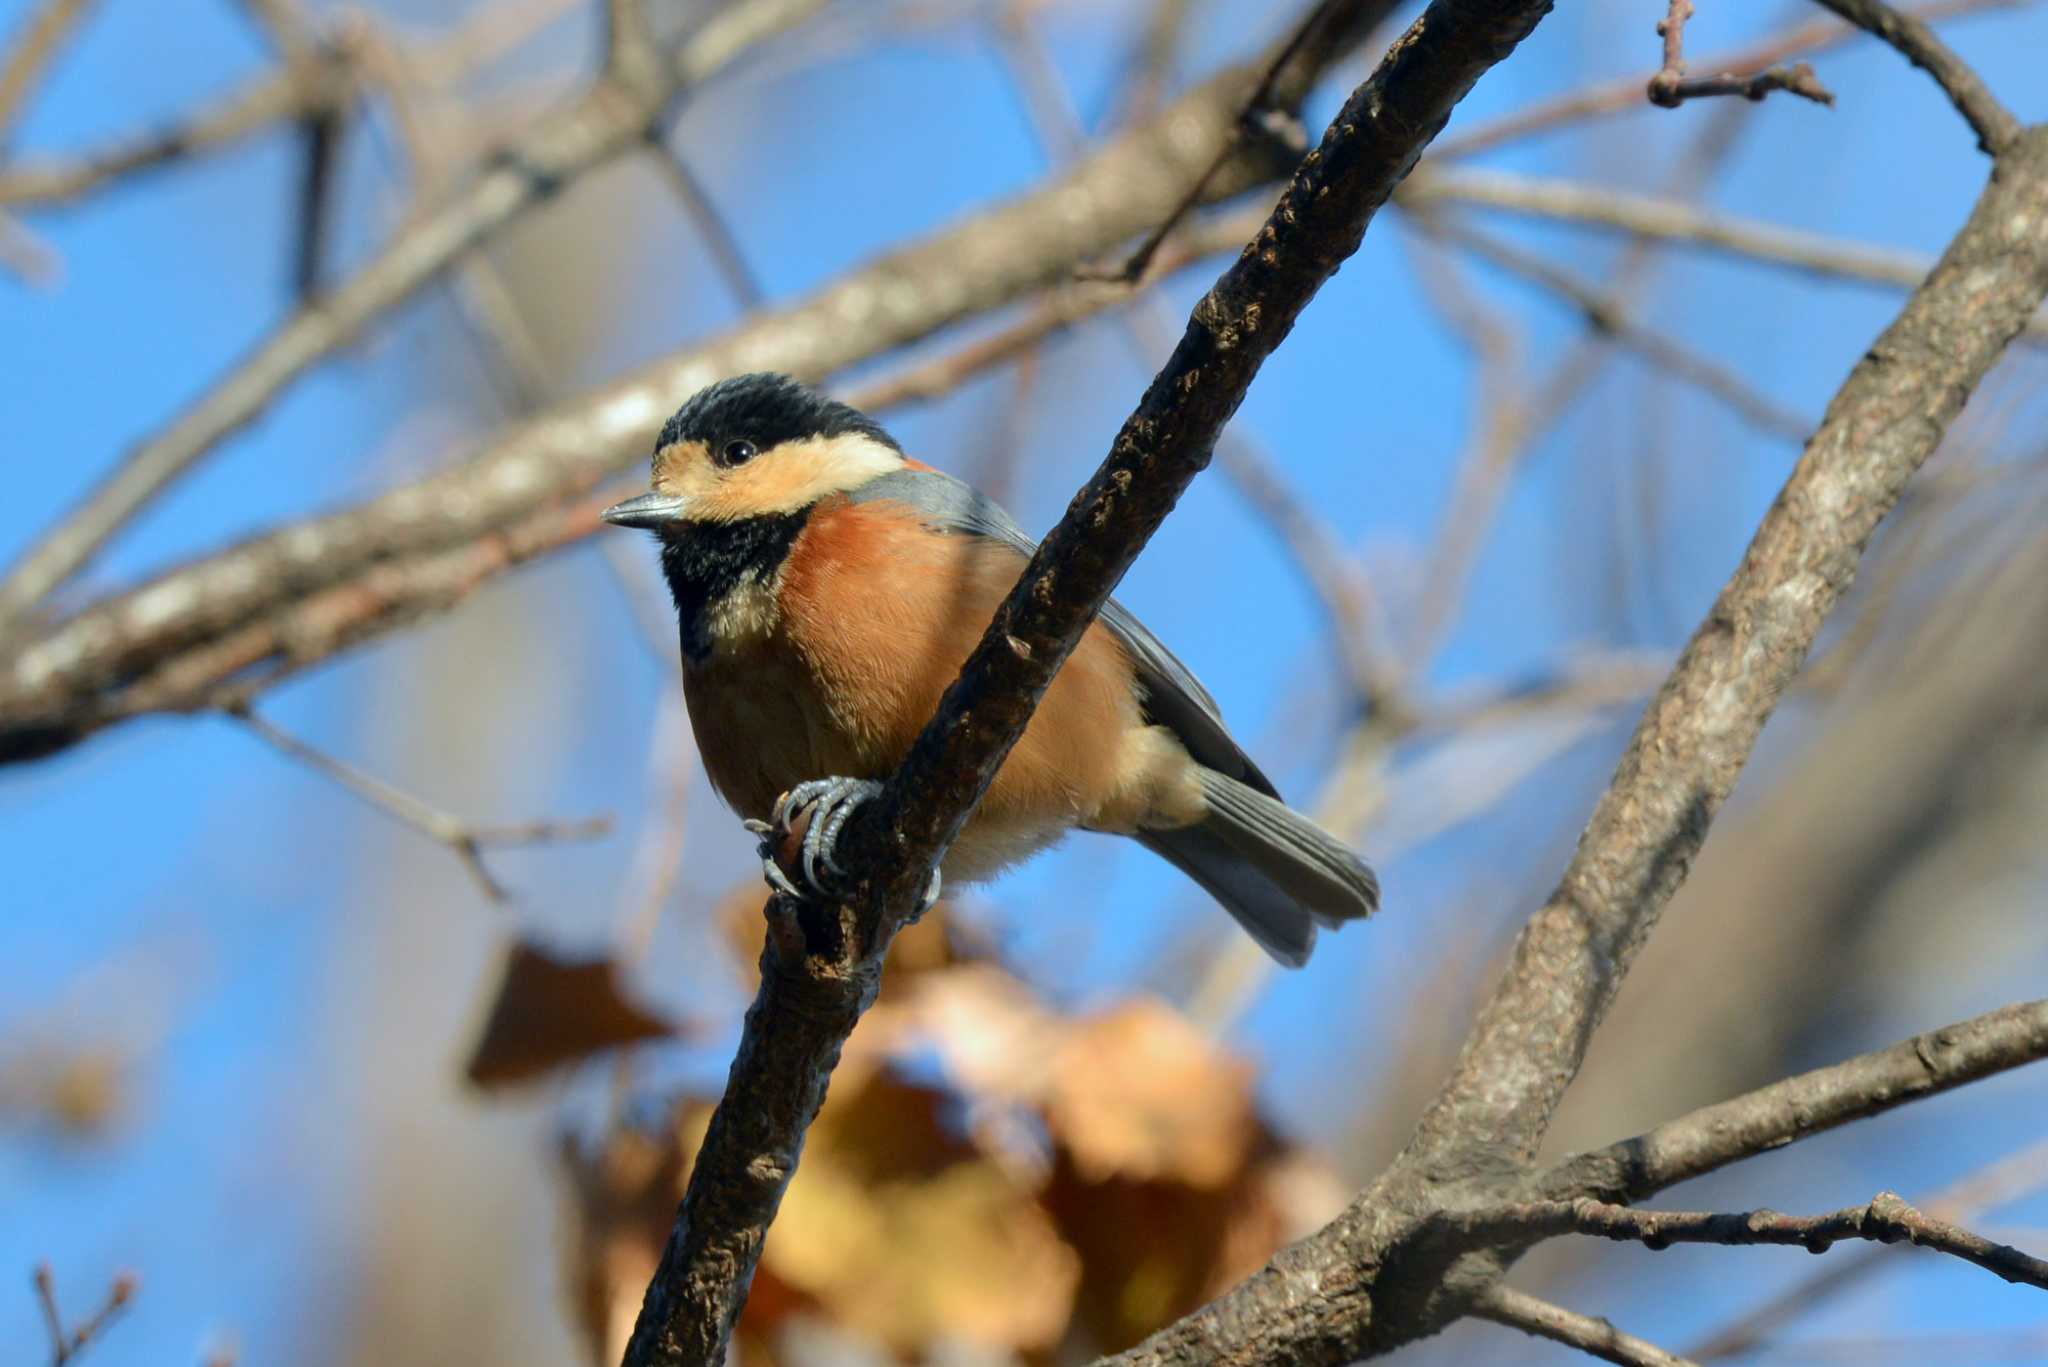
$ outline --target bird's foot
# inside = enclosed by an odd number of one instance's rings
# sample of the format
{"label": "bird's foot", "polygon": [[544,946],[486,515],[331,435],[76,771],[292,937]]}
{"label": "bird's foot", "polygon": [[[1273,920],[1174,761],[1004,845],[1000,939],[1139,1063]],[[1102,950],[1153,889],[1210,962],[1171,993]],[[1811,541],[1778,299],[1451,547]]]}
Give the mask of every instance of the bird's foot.
{"label": "bird's foot", "polygon": [[[875,780],[831,777],[803,782],[779,797],[769,821],[748,820],[746,828],[761,838],[760,849],[765,880],[776,891],[801,900],[841,900],[849,891],[849,876],[834,856],[837,840],[856,809],[880,794],[884,785]],[[806,821],[796,859],[802,884],[783,867],[781,856],[799,819]],[[942,879],[936,868],[912,918],[921,917],[938,899]]]}

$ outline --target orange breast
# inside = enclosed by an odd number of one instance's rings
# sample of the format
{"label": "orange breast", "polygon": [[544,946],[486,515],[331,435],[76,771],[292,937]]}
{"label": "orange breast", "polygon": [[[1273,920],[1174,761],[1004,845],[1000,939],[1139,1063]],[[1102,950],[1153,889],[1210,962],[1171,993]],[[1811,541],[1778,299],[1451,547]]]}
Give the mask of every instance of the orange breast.
{"label": "orange breast", "polygon": [[[933,534],[900,505],[840,503],[820,508],[794,547],[781,575],[781,623],[773,640],[742,658],[716,660],[687,678],[691,714],[713,782],[744,815],[765,817],[776,795],[799,781],[828,774],[883,778],[899,764],[1023,568],[1023,557],[1002,544],[966,534]],[[1130,739],[1144,727],[1129,660],[1114,637],[1097,625],[1063,667],[946,868],[954,880],[984,876],[1095,817],[1126,786],[1118,769],[1129,764]]]}

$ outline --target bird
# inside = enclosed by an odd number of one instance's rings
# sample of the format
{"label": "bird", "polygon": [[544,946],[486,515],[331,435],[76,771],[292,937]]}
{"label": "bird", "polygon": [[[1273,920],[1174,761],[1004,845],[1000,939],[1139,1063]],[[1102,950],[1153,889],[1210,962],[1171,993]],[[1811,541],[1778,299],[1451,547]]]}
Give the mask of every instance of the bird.
{"label": "bird", "polygon": [[[653,533],[678,618],[684,697],[705,770],[715,791],[759,835],[804,826],[799,886],[778,864],[773,839],[762,841],[764,876],[793,896],[831,898],[843,879],[832,848],[847,819],[900,764],[1037,547],[1005,511],[966,483],[914,458],[872,417],[784,374],[751,372],[699,389],[667,421],[654,444],[651,489],[603,511],[605,522]],[[1080,829],[1128,836],[1176,866],[1215,898],[1276,961],[1305,965],[1319,931],[1372,914],[1380,898],[1377,876],[1350,847],[1283,803],[1275,787],[1230,734],[1209,691],[1136,617],[1112,598],[1061,668],[976,811],[935,871],[926,906],[941,884],[981,883]]]}

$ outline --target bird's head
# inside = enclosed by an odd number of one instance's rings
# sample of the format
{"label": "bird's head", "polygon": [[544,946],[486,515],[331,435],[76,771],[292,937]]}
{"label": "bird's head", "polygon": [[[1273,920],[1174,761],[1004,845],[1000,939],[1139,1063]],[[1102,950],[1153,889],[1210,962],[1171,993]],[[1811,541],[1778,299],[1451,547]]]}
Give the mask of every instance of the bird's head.
{"label": "bird's head", "polygon": [[665,424],[654,451],[652,490],[605,510],[607,522],[669,534],[685,532],[693,525],[728,523],[795,513],[906,465],[895,439],[868,416],[785,375],[764,372],[741,375],[709,385],[686,402]]}

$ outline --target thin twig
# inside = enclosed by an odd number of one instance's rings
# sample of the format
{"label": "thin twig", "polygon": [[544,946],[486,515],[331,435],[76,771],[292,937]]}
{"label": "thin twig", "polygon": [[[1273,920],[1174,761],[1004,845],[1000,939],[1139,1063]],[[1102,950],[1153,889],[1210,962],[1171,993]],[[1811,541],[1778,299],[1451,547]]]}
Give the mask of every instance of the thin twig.
{"label": "thin twig", "polygon": [[1672,1120],[1634,1138],[1562,1161],[1543,1179],[1547,1191],[1597,1194],[1615,1200],[1639,1200],[1752,1155],[2048,1057],[2048,999],[2010,1006],[1915,1036],[1894,1045],[1786,1079]]}
{"label": "thin twig", "polygon": [[138,1279],[131,1273],[121,1273],[115,1278],[101,1307],[74,1329],[67,1329],[56,1297],[53,1271],[46,1261],[34,1269],[33,1283],[49,1340],[52,1367],[63,1367],[99,1338],[124,1309],[132,1302],[139,1287]]}
{"label": "thin twig", "polygon": [[1120,124],[1151,115],[1161,104],[1193,9],[1192,0],[1153,0],[1139,41],[1126,64],[1126,74],[1121,83],[1114,122]]}
{"label": "thin twig", "polygon": [[[94,729],[145,710],[210,708],[227,679],[245,695],[385,632],[451,606],[489,578],[598,528],[598,484],[641,464],[663,417],[704,385],[740,369],[771,368],[818,380],[1035,293],[1155,222],[1224,139],[1256,67],[1222,71],[1171,103],[1160,115],[1101,144],[1070,171],[933,235],[872,259],[789,305],[748,317],[730,329],[496,434],[467,460],[346,509],[307,519],[165,573],[132,591],[110,596],[0,658],[0,755],[21,758],[69,745]],[[1218,194],[1236,194],[1261,183],[1268,168],[1247,159],[1214,184]]]}
{"label": "thin twig", "polygon": [[1317,289],[1358,246],[1368,222],[1452,108],[1484,71],[1509,54],[1548,8],[1543,0],[1506,0],[1493,6],[1437,0],[1339,112],[1314,157],[1305,160],[1261,233],[1196,307],[1182,342],[1118,434],[1109,456],[1046,537],[903,764],[876,800],[859,808],[837,844],[857,890],[851,905],[828,908],[771,898],[761,980],[722,1101],[714,1112],[625,1358],[629,1366],[722,1362],[765,1237],[845,1039],[878,989],[882,955],[904,912],[918,903],[936,863],[978,802],[1052,678],[1133,559],[1208,459],[1214,442],[1260,367]]}
{"label": "thin twig", "polygon": [[[971,377],[1030,353],[1055,335],[1089,319],[1130,305],[1138,296],[1132,287],[1072,281],[1049,292],[1047,297],[1016,323],[849,393],[845,401],[865,411],[880,411],[930,401],[951,393]],[[1159,280],[1219,253],[1238,250],[1265,219],[1268,209],[1259,205],[1196,220],[1176,233],[1154,261],[1154,277]]]}
{"label": "thin twig", "polygon": [[271,41],[280,55],[288,61],[297,60],[307,55],[318,43],[310,20],[294,0],[238,0],[252,21]]}
{"label": "thin twig", "polygon": [[123,139],[70,160],[45,162],[15,160],[0,166],[0,207],[22,208],[61,204],[77,200],[117,180],[203,154],[218,151],[278,124],[301,119],[319,110],[344,105],[350,95],[345,86],[333,83],[331,63],[277,70],[260,77],[196,115],[165,130]]}
{"label": "thin twig", "polygon": [[1889,43],[1916,66],[1930,74],[1977,135],[1981,149],[1995,157],[2014,142],[2023,129],[2018,119],[1993,95],[1982,79],[1949,48],[1922,18],[1879,0],[1818,0],[1824,6],[1848,22]]}
{"label": "thin twig", "polygon": [[54,289],[61,282],[64,272],[63,259],[52,246],[10,214],[0,210],[0,268],[15,275],[31,287],[44,290]]}
{"label": "thin twig", "polygon": [[823,0],[751,0],[716,13],[663,68],[660,81],[600,79],[579,101],[540,122],[454,198],[398,235],[377,257],[313,307],[302,309],[169,425],[131,450],[114,472],[37,540],[0,582],[0,635],[82,566],[161,491],[266,408],[292,382],[472,249],[553,196],[562,185],[641,142],[646,130],[679,90],[698,84],[752,48],[813,13]]}
{"label": "thin twig", "polygon": [[767,294],[746,258],[744,248],[708,190],[674,140],[674,131],[650,130],[649,142],[656,164],[696,228],[727,287],[744,310],[751,311],[764,305]]}
{"label": "thin twig", "polygon": [[1274,55],[1237,116],[1229,143],[1220,149],[1206,170],[1189,185],[1183,197],[1118,266],[1088,267],[1076,272],[1081,278],[1133,284],[1144,276],[1159,247],[1185,216],[1204,200],[1217,174],[1255,133],[1270,138],[1276,136],[1275,117],[1293,118],[1289,110],[1274,98],[1282,73],[1309,49],[1311,37],[1322,43],[1334,42],[1341,26],[1332,19],[1345,13],[1345,24],[1376,24],[1395,7],[1391,0],[1375,0],[1363,7],[1354,0],[1320,0]]}
{"label": "thin twig", "polygon": [[471,824],[311,746],[270,723],[243,702],[230,702],[222,709],[275,749],[313,770],[375,808],[453,852],[489,901],[506,902],[510,893],[490,873],[481,857],[487,848],[593,839],[609,833],[613,823],[609,815],[568,822],[541,821],[499,826],[480,826]]}
{"label": "thin twig", "polygon": [[1583,1315],[1502,1284],[1491,1289],[1472,1311],[1478,1317],[1574,1348],[1620,1367],[1699,1367],[1689,1359],[1675,1355],[1647,1341],[1621,1331],[1605,1318]]}
{"label": "thin twig", "polygon": [[448,87],[463,77],[492,66],[578,8],[583,8],[587,0],[503,0],[476,9],[466,21],[447,32],[421,41],[409,55],[421,79],[431,85]]}
{"label": "thin twig", "polygon": [[1663,57],[1660,69],[1647,84],[1648,97],[1654,103],[1674,108],[1680,101],[1676,93],[1684,78],[1684,28],[1695,12],[1692,0],[1669,0],[1666,16],[1657,23],[1657,31],[1662,41]]}
{"label": "thin twig", "polygon": [[1425,231],[1459,245],[1499,267],[1564,299],[1594,328],[1678,380],[1722,402],[1743,421],[1768,435],[1803,442],[1815,422],[1771,400],[1729,367],[1637,321],[1626,308],[1617,306],[1613,297],[1541,257],[1447,215],[1426,215],[1421,221]]}
{"label": "thin twig", "polygon": [[1654,88],[1652,101],[1666,108],[1676,108],[1691,99],[1732,96],[1759,103],[1773,92],[1783,91],[1824,106],[1833,107],[1836,96],[1820,82],[1811,64],[1802,62],[1746,75],[1728,73],[1683,79],[1667,87]]}
{"label": "thin twig", "polygon": [[[1417,206],[1448,202],[1495,208],[1712,250],[1737,258],[1827,277],[1911,289],[1924,280],[1934,263],[1918,253],[1848,241],[1704,209],[1671,198],[1504,172],[1463,170],[1419,172],[1402,190],[1401,201]],[[2029,320],[2028,338],[2048,338],[2048,320]]]}
{"label": "thin twig", "polygon": [[21,23],[7,45],[4,59],[0,59],[0,149],[5,147],[12,126],[77,27],[98,0],[46,0]]}
{"label": "thin twig", "polygon": [[[1337,656],[1361,710],[1393,708],[1398,673],[1386,660],[1376,633],[1377,605],[1360,567],[1325,522],[1295,495],[1255,434],[1240,421],[1225,429],[1215,452],[1224,474],[1279,538],[1328,615]],[[1021,6],[1011,5],[999,30],[1008,70],[1030,105],[1035,127],[1057,156],[1072,157],[1084,143],[1083,128],[1048,50]],[[1137,294],[1118,319],[1140,365],[1148,367],[1171,348],[1175,319],[1167,303],[1154,293]]]}
{"label": "thin twig", "polygon": [[[1792,1284],[1687,1350],[1689,1355],[1701,1361],[1718,1360],[1751,1352],[1783,1325],[1816,1309],[1824,1301],[1885,1264],[1890,1251],[1879,1246],[1848,1257],[1830,1260],[1818,1272]],[[2035,1189],[2048,1180],[2048,1139],[2009,1154],[1918,1203],[1930,1216],[1947,1221],[1963,1221]]]}
{"label": "thin twig", "polygon": [[[1642,107],[1644,82],[1638,75],[1603,82],[1486,122],[1433,146],[1430,159],[1436,163],[1472,155],[1527,138],[1592,119],[1633,112]],[[1715,54],[1698,64],[1727,74],[1723,78],[1753,76],[1795,58],[1837,48],[1861,36],[1859,28],[1828,19],[1806,21],[1745,48]],[[2013,8],[2028,0],[1939,0],[1908,12],[1926,22],[1981,15],[1990,11]]]}
{"label": "thin twig", "polygon": [[[1997,170],[1935,269],[1853,368],[1732,576],[1639,724],[1556,889],[1524,926],[1446,1081],[1399,1156],[1325,1229],[1293,1244],[1245,1284],[1112,1361],[1132,1367],[1187,1363],[1340,1362],[1385,1352],[1442,1328],[1445,1308],[1434,1293],[1463,1280],[1476,1298],[1527,1245],[1513,1238],[1461,1249],[1440,1213],[1493,1189],[1512,1199],[1559,1175],[1528,1172],[1557,1104],[1577,1073],[1608,1004],[1689,868],[1779,698],[1852,578],[1863,546],[1975,390],[2048,293],[2048,127],[2026,131],[1999,156]],[[1807,1116],[1790,1097],[1771,1122],[1759,1117],[1746,1147],[1699,1137],[1692,1147],[1711,1167],[1806,1131]],[[1615,1188],[1550,1189],[1546,1194],[1618,1197],[1636,1169],[1627,1145],[1603,1171]]]}
{"label": "thin twig", "polygon": [[2012,1283],[2048,1289],[2048,1262],[2011,1246],[1996,1243],[1949,1222],[1929,1217],[1889,1190],[1868,1203],[1814,1216],[1795,1216],[1767,1209],[1736,1213],[1648,1210],[1587,1198],[1566,1202],[1530,1203],[1483,1217],[1550,1236],[1573,1233],[1641,1244],[1655,1251],[1680,1243],[1798,1246],[1818,1255],[1842,1240],[1865,1240],[1885,1244],[1905,1242],[1963,1259]]}

